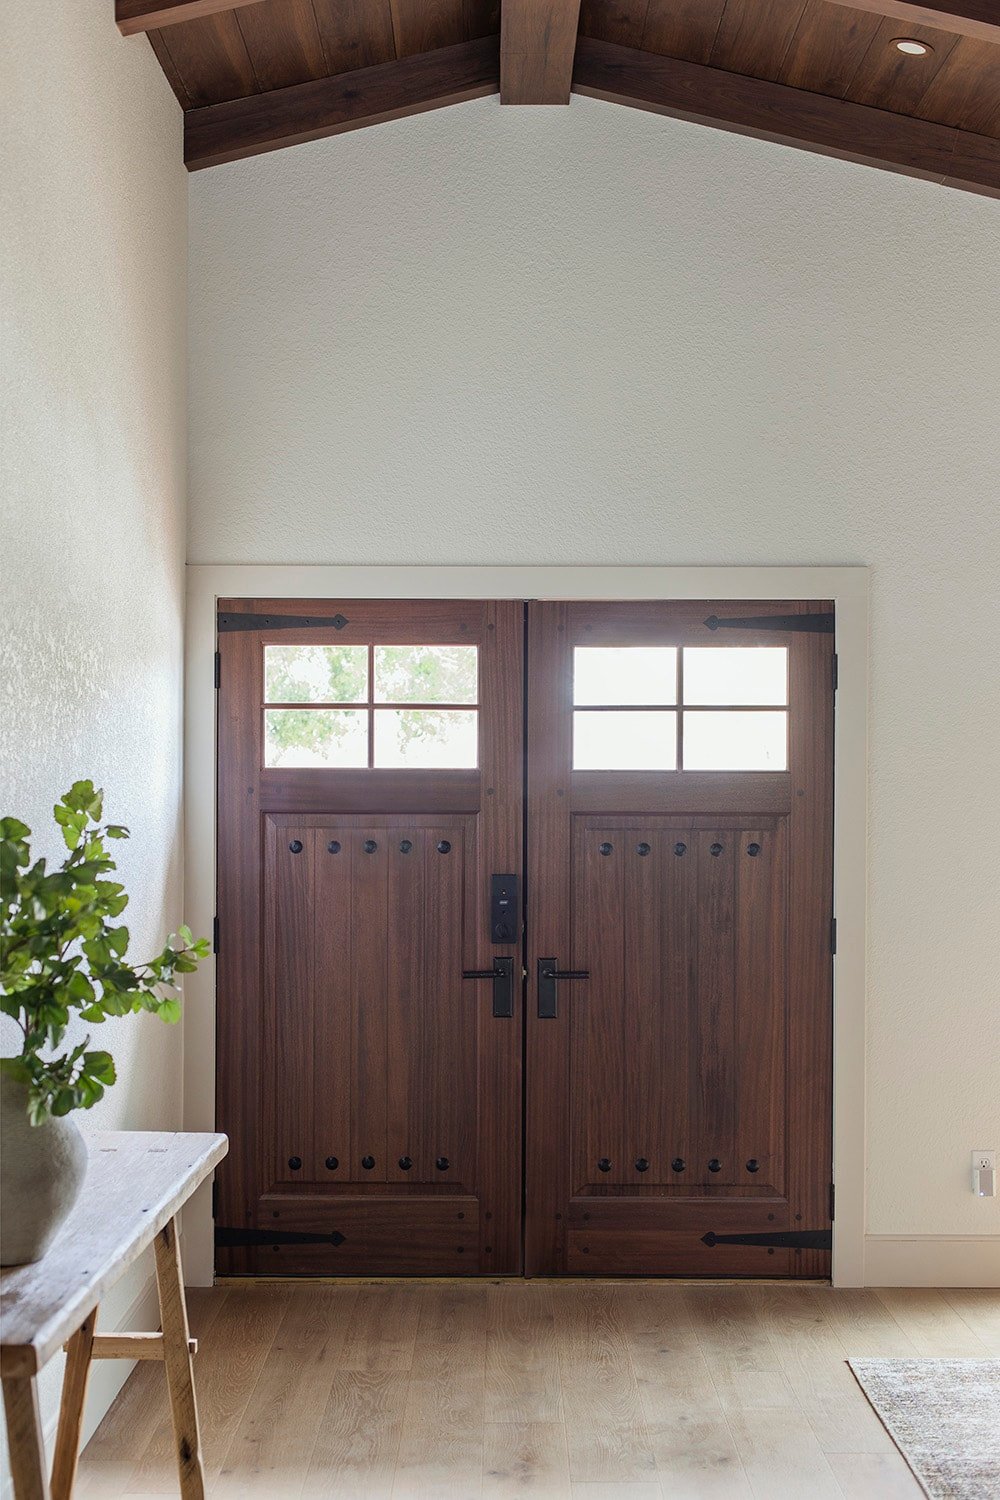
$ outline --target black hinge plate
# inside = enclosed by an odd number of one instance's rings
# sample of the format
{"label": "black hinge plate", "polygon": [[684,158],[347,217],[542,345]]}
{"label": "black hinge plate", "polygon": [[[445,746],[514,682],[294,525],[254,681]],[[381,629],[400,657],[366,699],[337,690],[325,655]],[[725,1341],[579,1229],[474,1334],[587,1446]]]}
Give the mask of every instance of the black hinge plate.
{"label": "black hinge plate", "polygon": [[220,633],[245,631],[295,629],[326,627],[342,630],[350,621],[340,613],[332,616],[314,617],[275,614],[267,615],[246,613],[230,614],[219,613],[217,617],[217,628]]}
{"label": "black hinge plate", "polygon": [[829,1190],[829,1215],[832,1222],[835,1217],[835,1184],[831,1182]]}
{"label": "black hinge plate", "polygon": [[245,1228],[215,1227],[215,1246],[222,1248],[232,1248],[283,1245],[327,1245],[338,1246],[345,1242],[345,1235],[335,1230],[328,1234]]}
{"label": "black hinge plate", "polygon": [[831,955],[836,955],[837,951],[837,918],[831,918],[830,935],[830,949]]}
{"label": "black hinge plate", "polygon": [[790,632],[823,633],[833,634],[835,630],[835,614],[824,613],[785,615],[774,615],[759,617],[709,617],[703,622],[712,632],[721,628]]}
{"label": "black hinge plate", "polygon": [[218,915],[213,918],[213,928],[212,949],[214,954],[219,954],[220,925]]}
{"label": "black hinge plate", "polygon": [[710,1247],[721,1244],[782,1248],[832,1250],[832,1230],[805,1230],[800,1231],[780,1231],[765,1233],[733,1234],[717,1234],[710,1232],[702,1237],[702,1242]]}
{"label": "black hinge plate", "polygon": [[221,687],[221,653],[217,650],[214,655],[214,685],[217,690]]}
{"label": "black hinge plate", "polygon": [[831,674],[832,688],[835,693],[839,689],[839,658],[838,653],[834,652],[831,659]]}

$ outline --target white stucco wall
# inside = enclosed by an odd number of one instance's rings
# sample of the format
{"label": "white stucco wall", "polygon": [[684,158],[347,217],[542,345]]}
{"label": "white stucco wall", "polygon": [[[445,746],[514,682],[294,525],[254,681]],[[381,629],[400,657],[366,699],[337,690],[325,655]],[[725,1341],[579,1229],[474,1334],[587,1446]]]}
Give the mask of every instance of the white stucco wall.
{"label": "white stucco wall", "polygon": [[[0,811],[22,817],[36,832],[33,852],[61,858],[50,808],[76,778],[89,776],[106,789],[106,813],[131,827],[132,842],[115,846],[131,900],[126,915],[137,959],[155,950],[181,920],[180,755],[186,436],[186,175],[181,164],[181,114],[147,43],[118,37],[109,0],[54,0],[42,19],[33,5],[4,7],[0,86],[3,103],[2,230],[2,540],[0,544]],[[115,1056],[120,1082],[93,1111],[75,1116],[84,1128],[176,1128],[181,1122],[181,1032],[145,1015],[105,1024],[97,1034]],[[106,1329],[148,1288],[146,1263],[125,1278],[101,1315]],[[95,1411],[128,1367],[115,1362],[95,1371]],[[59,1361],[52,1362],[44,1385],[49,1416]]]}
{"label": "white stucco wall", "polygon": [[197,174],[191,181],[191,558],[192,562],[869,564],[872,575],[868,1230],[877,1235],[979,1235],[1000,1232],[999,1203],[976,1201],[969,1189],[969,1150],[1000,1145],[997,934],[1000,923],[1000,697],[995,646],[1000,527],[1000,209],[995,201],[577,97],[568,110],[503,109],[492,99]]}

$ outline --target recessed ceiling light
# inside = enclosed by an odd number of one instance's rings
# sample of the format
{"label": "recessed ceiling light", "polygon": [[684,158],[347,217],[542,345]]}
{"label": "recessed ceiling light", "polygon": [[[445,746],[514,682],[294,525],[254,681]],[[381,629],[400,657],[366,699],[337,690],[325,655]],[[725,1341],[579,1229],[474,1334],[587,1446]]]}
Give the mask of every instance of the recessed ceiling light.
{"label": "recessed ceiling light", "polygon": [[894,40],[893,44],[899,51],[908,55],[919,56],[925,55],[932,50],[929,45],[914,39],[901,38]]}

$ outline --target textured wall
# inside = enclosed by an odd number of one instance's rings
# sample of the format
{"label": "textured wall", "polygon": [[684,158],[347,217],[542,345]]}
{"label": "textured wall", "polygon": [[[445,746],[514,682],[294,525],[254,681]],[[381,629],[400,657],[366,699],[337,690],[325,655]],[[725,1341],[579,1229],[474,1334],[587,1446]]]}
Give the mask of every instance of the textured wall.
{"label": "textured wall", "polygon": [[[54,0],[41,19],[35,6],[5,7],[1,95],[4,109],[2,415],[3,444],[0,621],[0,812],[19,815],[37,831],[36,853],[58,854],[62,841],[50,831],[52,803],[76,777],[91,776],[106,788],[108,815],[132,828],[132,843],[116,846],[132,900],[126,916],[138,958],[181,920],[180,751],[185,463],[185,297],[186,181],[181,162],[180,113],[147,44],[118,37],[109,0]],[[175,1128],[180,1122],[181,1035],[144,1015],[106,1024],[97,1034],[116,1056],[121,1081],[92,1113],[76,1116],[85,1127]],[[142,1283],[133,1276],[124,1283],[117,1302],[124,1308]],[[102,1321],[113,1327],[114,1306]]]}
{"label": "textured wall", "polygon": [[996,203],[908,179],[578,98],[568,110],[501,109],[493,99],[202,173],[191,183],[192,503],[189,555],[194,562],[290,562],[870,564],[873,575],[869,1229],[885,1233],[984,1233],[999,1228],[997,1206],[975,1201],[969,1190],[969,1150],[1000,1144],[1000,1062],[996,1035],[1000,736],[995,640],[1000,472],[1000,212]]}

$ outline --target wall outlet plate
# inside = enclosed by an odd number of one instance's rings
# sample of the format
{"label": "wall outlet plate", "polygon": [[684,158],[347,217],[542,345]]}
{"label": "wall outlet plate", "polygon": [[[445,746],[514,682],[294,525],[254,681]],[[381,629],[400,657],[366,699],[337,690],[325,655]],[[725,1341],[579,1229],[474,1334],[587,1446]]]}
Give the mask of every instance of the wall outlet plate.
{"label": "wall outlet plate", "polygon": [[972,1176],[972,1189],[977,1196],[984,1197],[996,1196],[996,1152],[992,1150],[973,1150],[971,1154]]}

